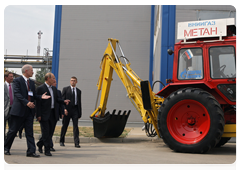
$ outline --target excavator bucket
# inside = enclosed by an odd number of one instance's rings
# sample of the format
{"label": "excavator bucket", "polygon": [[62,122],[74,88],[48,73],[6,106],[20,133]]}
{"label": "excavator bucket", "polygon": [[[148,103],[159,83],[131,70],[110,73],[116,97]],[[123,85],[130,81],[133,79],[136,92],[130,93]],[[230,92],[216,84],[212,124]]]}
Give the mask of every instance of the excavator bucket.
{"label": "excavator bucket", "polygon": [[94,117],[93,120],[94,137],[100,138],[104,138],[119,137],[122,133],[124,129],[131,110],[127,111],[129,112],[127,114],[125,110],[121,116],[121,110],[119,110],[118,114],[115,115],[116,110],[113,110],[112,114],[111,115],[108,111],[102,118],[98,117]]}

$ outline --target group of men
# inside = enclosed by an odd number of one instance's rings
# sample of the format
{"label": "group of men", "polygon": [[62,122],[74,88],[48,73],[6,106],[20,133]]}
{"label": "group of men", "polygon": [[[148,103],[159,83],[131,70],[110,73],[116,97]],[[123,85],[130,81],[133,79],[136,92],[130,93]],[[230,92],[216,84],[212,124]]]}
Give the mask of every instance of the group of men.
{"label": "group of men", "polygon": [[[64,87],[62,92],[56,88],[56,80],[53,73],[47,73],[45,76],[45,83],[41,85],[35,90],[35,84],[30,78],[33,74],[33,67],[27,64],[22,67],[22,76],[13,79],[13,74],[9,73],[4,75],[5,80],[4,87],[4,155],[11,155],[10,150],[17,133],[21,128],[25,128],[25,134],[27,142],[27,150],[26,157],[39,157],[41,156],[36,154],[36,147],[33,132],[33,127],[34,115],[40,123],[42,135],[37,143],[38,151],[43,154],[43,146],[44,148],[44,152],[46,156],[52,156],[51,151],[54,151],[52,139],[57,122],[61,118],[63,119],[62,123],[63,123],[61,131],[60,146],[65,146],[64,144],[66,132],[71,118],[73,122],[73,127],[75,147],[80,149],[79,140],[78,119],[81,118],[82,113],[81,102],[81,91],[76,87],[77,81],[77,77],[71,77],[70,86]],[[8,120],[9,129],[6,137],[5,135],[6,121]]]}

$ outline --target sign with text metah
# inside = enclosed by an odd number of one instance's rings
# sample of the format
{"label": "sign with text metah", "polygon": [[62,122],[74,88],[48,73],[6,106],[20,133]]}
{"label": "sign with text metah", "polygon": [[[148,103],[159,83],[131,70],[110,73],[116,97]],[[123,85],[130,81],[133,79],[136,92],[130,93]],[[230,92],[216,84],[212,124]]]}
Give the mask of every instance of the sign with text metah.
{"label": "sign with text metah", "polygon": [[226,18],[228,19],[223,19],[205,20],[198,21],[180,22],[178,24],[178,30],[177,39],[185,39],[194,38],[213,37],[226,36],[227,34],[227,25],[235,25],[235,18]]}

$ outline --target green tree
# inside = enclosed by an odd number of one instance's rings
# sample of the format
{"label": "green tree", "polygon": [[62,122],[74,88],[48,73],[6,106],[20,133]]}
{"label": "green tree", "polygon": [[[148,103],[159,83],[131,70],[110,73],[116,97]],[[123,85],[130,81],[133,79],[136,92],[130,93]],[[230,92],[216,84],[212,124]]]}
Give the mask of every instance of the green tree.
{"label": "green tree", "polygon": [[34,77],[36,77],[36,81],[42,83],[46,82],[45,81],[44,78],[46,73],[50,72],[50,69],[46,68],[42,68],[40,69],[36,72],[36,76]]}

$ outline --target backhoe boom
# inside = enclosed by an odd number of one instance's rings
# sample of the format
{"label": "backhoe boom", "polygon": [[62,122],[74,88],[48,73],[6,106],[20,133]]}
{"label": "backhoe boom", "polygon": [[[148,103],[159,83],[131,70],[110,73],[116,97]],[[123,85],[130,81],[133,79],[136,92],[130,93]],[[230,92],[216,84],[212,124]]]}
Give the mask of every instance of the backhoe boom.
{"label": "backhoe boom", "polygon": [[[141,115],[143,122],[153,124],[154,127],[158,136],[160,137],[157,126],[157,121],[158,109],[160,106],[160,104],[165,100],[155,95],[155,93],[151,91],[151,88],[148,81],[145,83],[144,89],[140,87],[143,82],[131,68],[129,60],[124,56],[122,49],[118,40],[114,39],[108,39],[108,46],[105,51],[100,65],[101,70],[99,78],[97,85],[98,89],[98,96],[101,89],[101,96],[99,105],[91,115],[90,118],[96,117],[100,119],[107,115],[105,114],[108,98],[109,93],[111,85],[113,70],[116,72],[126,89],[128,96],[132,103]],[[151,106],[151,110],[145,110],[142,95],[142,91],[146,91],[149,93],[148,100]],[[126,64],[123,64],[119,58],[116,53],[116,45],[118,45],[123,58]]]}

